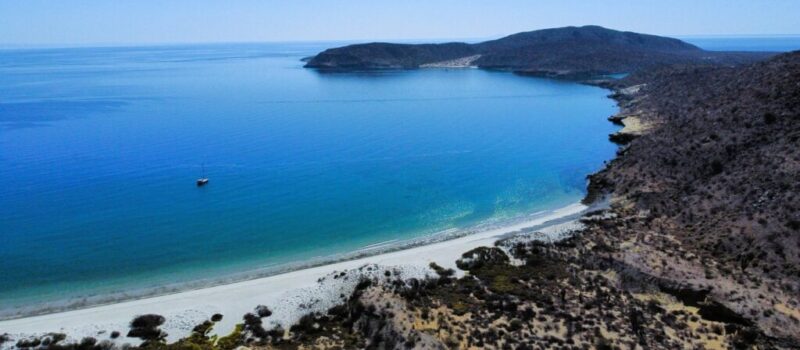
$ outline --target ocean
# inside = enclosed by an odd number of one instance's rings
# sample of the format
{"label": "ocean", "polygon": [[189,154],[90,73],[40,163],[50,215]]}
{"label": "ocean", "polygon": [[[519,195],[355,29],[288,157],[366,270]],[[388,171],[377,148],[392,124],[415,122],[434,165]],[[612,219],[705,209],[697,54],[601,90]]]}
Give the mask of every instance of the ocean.
{"label": "ocean", "polygon": [[681,37],[680,39],[695,45],[706,50],[717,51],[755,51],[784,52],[800,50],[800,35],[788,35],[774,36],[754,35],[752,36],[699,36]]}
{"label": "ocean", "polygon": [[[619,128],[605,120],[617,110],[604,89],[566,82],[518,76],[510,73],[468,69],[325,73],[303,68],[300,60],[336,43],[288,43],[0,50],[0,217],[0,318],[157,294],[244,279],[341,258],[367,248],[388,248],[507,223],[578,201],[585,195],[586,175],[599,169],[617,150],[606,136]],[[205,174],[210,184],[197,188],[194,181]]]}
{"label": "ocean", "polygon": [[[0,220],[0,306],[5,315],[161,293],[255,275],[326,260],[371,246],[387,246],[511,220],[578,201],[583,197],[587,174],[599,169],[616,151],[606,136],[617,128],[605,119],[616,110],[606,91],[594,87],[474,69],[394,71],[329,74],[303,68],[301,59],[326,47],[313,44],[234,44],[222,45],[14,50],[0,52]],[[194,183],[204,170],[210,184],[199,188]]]}

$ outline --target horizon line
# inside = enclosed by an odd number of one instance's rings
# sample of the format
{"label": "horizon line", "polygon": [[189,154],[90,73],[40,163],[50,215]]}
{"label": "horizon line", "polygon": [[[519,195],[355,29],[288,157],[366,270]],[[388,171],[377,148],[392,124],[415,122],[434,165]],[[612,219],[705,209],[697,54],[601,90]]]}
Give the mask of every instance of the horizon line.
{"label": "horizon line", "polygon": [[[358,43],[381,42],[416,43],[475,42],[498,39],[511,34],[500,36],[490,36],[479,38],[378,38],[352,39],[319,39],[276,40],[206,41],[159,42],[144,41],[140,42],[104,42],[82,43],[0,43],[0,50],[29,49],[55,49],[88,48],[107,48],[179,46],[242,44],[311,44],[334,43]],[[762,38],[766,39],[787,38],[800,38],[800,33],[794,34],[700,34],[678,35],[657,35],[660,36],[681,39],[703,39],[726,38]]]}

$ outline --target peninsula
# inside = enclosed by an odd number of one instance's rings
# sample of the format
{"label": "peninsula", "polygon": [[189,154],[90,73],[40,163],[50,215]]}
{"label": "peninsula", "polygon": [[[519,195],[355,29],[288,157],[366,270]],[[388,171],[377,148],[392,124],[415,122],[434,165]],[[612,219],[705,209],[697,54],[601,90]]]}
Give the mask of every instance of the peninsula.
{"label": "peninsula", "polygon": [[768,57],[772,53],[706,51],[678,39],[609,29],[598,26],[584,26],[547,29],[514,34],[499,39],[472,44],[462,43],[416,44],[368,43],[328,49],[309,59],[305,67],[328,70],[410,69],[434,67],[463,67],[472,66],[481,68],[513,71],[518,73],[549,77],[580,78],[619,73],[628,73],[645,68],[675,64],[732,65],[753,62]]}

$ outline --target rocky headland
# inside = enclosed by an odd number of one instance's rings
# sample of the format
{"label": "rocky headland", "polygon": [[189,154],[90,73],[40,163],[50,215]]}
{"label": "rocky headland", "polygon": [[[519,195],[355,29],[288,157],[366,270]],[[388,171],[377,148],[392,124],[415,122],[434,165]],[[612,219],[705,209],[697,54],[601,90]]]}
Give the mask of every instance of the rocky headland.
{"label": "rocky headland", "polygon": [[471,66],[488,69],[507,70],[529,75],[576,79],[605,74],[626,73],[661,65],[684,64],[700,64],[731,65],[748,63],[768,57],[773,53],[707,51],[677,39],[637,33],[617,31],[597,26],[584,26],[547,29],[514,34],[499,39],[472,44],[462,43],[419,44],[370,43],[353,45],[325,50],[307,61],[306,67],[330,71],[378,69],[409,69],[433,67],[456,67]]}

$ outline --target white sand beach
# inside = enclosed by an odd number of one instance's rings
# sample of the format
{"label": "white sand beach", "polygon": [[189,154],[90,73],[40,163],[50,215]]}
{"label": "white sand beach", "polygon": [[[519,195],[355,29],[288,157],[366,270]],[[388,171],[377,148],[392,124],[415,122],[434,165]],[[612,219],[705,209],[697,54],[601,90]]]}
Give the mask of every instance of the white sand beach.
{"label": "white sand beach", "polygon": [[[576,203],[517,223],[454,239],[392,252],[230,284],[172,294],[20,319],[0,321],[0,334],[8,333],[12,340],[5,345],[10,346],[18,338],[51,332],[67,333],[69,339],[75,340],[89,336],[102,340],[108,339],[112,331],[123,333],[116,343],[138,343],[136,339],[124,337],[128,330],[128,323],[137,315],[153,313],[165,316],[167,321],[162,328],[169,334],[168,340],[172,341],[187,335],[193,327],[217,312],[225,316],[216,326],[214,334],[226,334],[232,331],[237,323],[241,323],[242,316],[259,305],[265,305],[273,310],[273,315],[265,320],[266,325],[273,324],[289,325],[308,312],[326,310],[340,300],[342,295],[350,295],[359,277],[352,273],[344,277],[333,277],[344,271],[382,277],[387,270],[401,278],[421,277],[433,273],[428,266],[432,262],[448,268],[455,268],[455,261],[465,252],[478,246],[492,246],[498,238],[535,226],[535,232],[542,232],[551,238],[555,238],[577,225],[574,217],[588,207]],[[554,224],[541,226],[550,222]]]}

